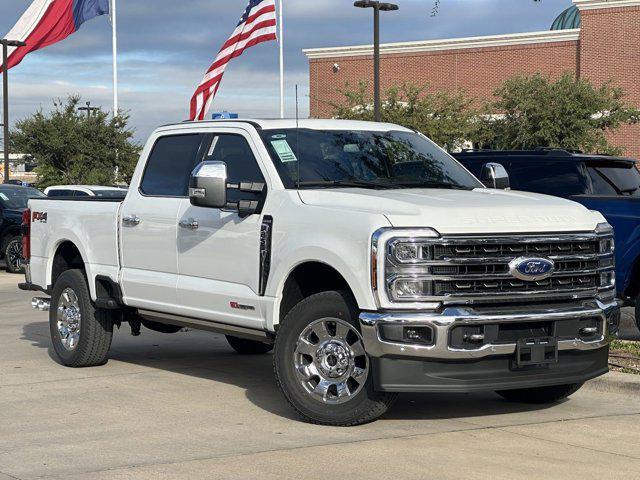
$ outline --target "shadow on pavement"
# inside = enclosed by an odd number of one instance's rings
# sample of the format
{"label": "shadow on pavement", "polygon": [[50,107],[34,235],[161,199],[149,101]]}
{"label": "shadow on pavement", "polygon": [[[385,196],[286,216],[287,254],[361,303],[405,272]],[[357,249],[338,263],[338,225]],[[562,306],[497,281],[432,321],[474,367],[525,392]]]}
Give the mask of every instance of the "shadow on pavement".
{"label": "shadow on pavement", "polygon": [[[241,356],[232,351],[222,336],[208,333],[191,331],[170,335],[157,334],[144,329],[140,337],[129,337],[128,326],[123,326],[121,330],[114,332],[114,341],[110,356],[111,360],[138,366],[165,371],[228,384],[244,389],[246,398],[260,408],[273,414],[290,419],[299,420],[278,389],[274,378],[271,355],[253,356]],[[487,416],[543,410],[549,406],[508,403],[492,392],[468,394],[401,394],[396,404],[383,418],[401,420],[429,420]],[[35,347],[46,349],[52,360],[56,362],[51,346],[47,321],[24,325],[21,340],[28,341]]]}

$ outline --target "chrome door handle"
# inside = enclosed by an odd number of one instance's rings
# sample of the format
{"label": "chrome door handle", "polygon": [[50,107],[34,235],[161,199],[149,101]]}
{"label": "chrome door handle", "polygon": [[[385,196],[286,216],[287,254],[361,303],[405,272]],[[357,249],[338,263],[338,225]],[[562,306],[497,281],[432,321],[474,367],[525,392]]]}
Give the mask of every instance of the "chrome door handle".
{"label": "chrome door handle", "polygon": [[196,230],[200,227],[198,221],[192,218],[188,218],[190,219],[180,221],[179,224],[180,227],[186,229],[192,230]]}
{"label": "chrome door handle", "polygon": [[141,219],[136,215],[127,215],[129,216],[124,216],[122,220],[123,225],[128,226],[136,226],[140,224],[141,223]]}

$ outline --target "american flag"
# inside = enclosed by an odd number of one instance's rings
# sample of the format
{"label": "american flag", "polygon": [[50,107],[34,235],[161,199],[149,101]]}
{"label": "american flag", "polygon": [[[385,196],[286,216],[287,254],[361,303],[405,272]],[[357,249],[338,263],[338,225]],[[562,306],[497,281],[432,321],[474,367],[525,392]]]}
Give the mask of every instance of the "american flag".
{"label": "american flag", "polygon": [[222,47],[215,60],[205,75],[192,98],[190,116],[191,120],[204,120],[218,89],[227,66],[231,59],[238,57],[248,48],[266,41],[277,40],[276,30],[277,26],[275,0],[250,0],[236,28],[231,36]]}

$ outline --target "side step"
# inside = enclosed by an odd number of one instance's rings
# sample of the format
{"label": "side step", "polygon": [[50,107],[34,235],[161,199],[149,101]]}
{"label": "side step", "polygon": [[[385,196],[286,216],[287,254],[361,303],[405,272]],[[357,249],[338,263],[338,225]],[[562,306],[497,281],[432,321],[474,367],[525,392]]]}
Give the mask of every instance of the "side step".
{"label": "side step", "polygon": [[273,343],[273,336],[266,331],[258,330],[232,325],[204,320],[178,316],[175,315],[139,309],[137,313],[142,318],[156,322],[214,332],[215,333],[224,334],[267,343]]}

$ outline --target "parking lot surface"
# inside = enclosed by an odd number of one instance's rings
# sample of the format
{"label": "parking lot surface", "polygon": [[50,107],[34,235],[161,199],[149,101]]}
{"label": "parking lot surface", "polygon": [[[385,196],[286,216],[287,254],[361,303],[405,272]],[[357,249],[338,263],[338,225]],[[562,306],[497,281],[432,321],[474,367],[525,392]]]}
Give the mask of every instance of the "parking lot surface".
{"label": "parking lot surface", "polygon": [[131,337],[127,326],[116,332],[110,362],[104,367],[76,370],[61,367],[51,357],[47,315],[30,309],[31,294],[16,290],[19,278],[0,271],[0,480],[44,478],[90,479],[186,479],[318,479],[337,478],[360,479],[575,479],[634,479],[640,476],[640,397],[584,389],[559,406],[539,407],[507,403],[492,393],[468,395],[404,395],[387,415],[373,424],[345,429],[314,426],[299,422],[278,391],[272,373],[270,356],[244,357],[233,353],[221,336],[193,331],[164,336],[144,329],[141,337]]}

